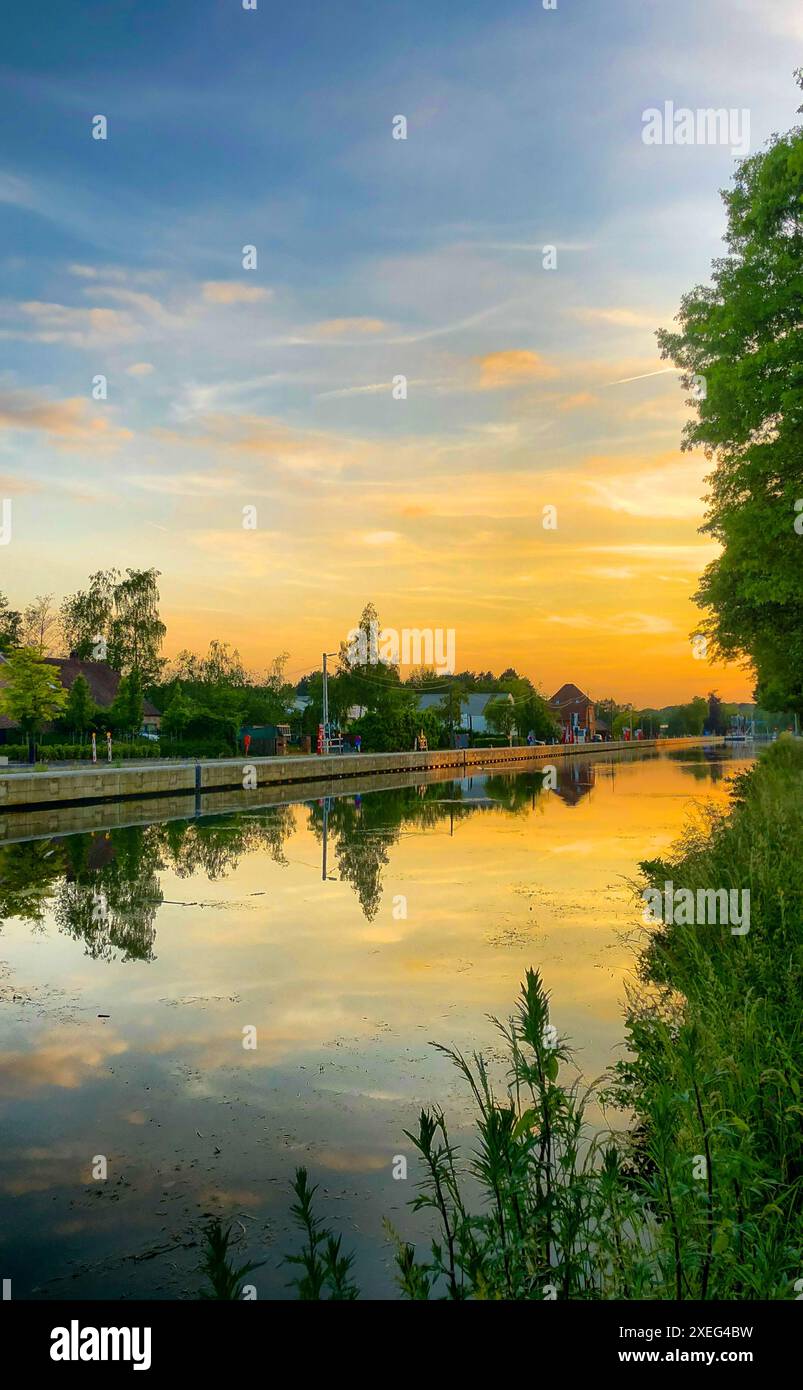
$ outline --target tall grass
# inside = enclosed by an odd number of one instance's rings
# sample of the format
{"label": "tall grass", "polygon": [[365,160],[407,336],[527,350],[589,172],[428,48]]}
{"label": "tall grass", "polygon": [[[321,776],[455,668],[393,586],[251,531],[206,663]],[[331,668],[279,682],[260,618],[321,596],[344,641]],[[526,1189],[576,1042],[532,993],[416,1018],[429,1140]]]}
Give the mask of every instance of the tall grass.
{"label": "tall grass", "polygon": [[[731,811],[690,829],[668,859],[642,864],[646,883],[661,888],[668,878],[678,887],[750,889],[752,926],[746,936],[731,936],[728,926],[660,926],[651,932],[639,961],[640,986],[630,998],[626,1023],[631,1057],[611,1070],[602,1099],[632,1112],[628,1130],[600,1134],[585,1118],[591,1092],[570,1074],[572,1051],[550,1026],[548,994],[538,971],[528,970],[513,1018],[495,1024],[504,1044],[507,1068],[501,1088],[495,1091],[484,1056],[439,1048],[455,1064],[474,1102],[474,1143],[464,1152],[452,1141],[443,1109],[423,1109],[409,1138],[420,1158],[421,1174],[413,1207],[432,1213],[435,1233],[425,1257],[395,1234],[397,1282],[402,1296],[413,1299],[792,1299],[803,1260],[803,1010],[803,743],[781,739],[739,783]],[[350,1258],[316,1216],[305,1169],[296,1174],[294,1216],[304,1235],[304,1247],[289,1260],[301,1269],[293,1283],[302,1298],[355,1297]]]}

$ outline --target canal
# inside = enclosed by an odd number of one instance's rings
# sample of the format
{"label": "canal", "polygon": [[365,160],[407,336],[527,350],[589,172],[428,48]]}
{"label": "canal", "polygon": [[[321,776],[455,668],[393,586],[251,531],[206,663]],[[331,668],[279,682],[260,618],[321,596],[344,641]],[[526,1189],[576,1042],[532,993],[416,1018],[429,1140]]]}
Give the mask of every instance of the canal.
{"label": "canal", "polygon": [[[727,805],[731,777],[750,763],[744,749],[698,747],[613,754],[559,768],[557,789],[544,792],[540,770],[407,780],[405,786],[315,800],[0,845],[0,1272],[18,1298],[187,1298],[201,1290],[199,1233],[211,1214],[233,1220],[243,1259],[266,1261],[251,1278],[261,1299],[288,1296],[281,1256],[298,1243],[289,1226],[289,1178],[301,1163],[319,1185],[320,1211],[345,1235],[364,1294],[392,1294],[392,1255],[381,1226],[387,1216],[407,1238],[428,1244],[427,1216],[409,1212],[417,1169],[404,1129],[414,1127],[422,1104],[443,1103],[459,1142],[470,1114],[457,1075],[430,1041],[497,1052],[491,1015],[507,1017],[527,966],[539,967],[552,994],[552,1020],[572,1041],[582,1074],[591,1081],[622,1053],[622,1005],[641,919],[631,891],[640,861],[666,851],[696,807]],[[409,1159],[408,1181],[391,1176],[397,1154]]]}

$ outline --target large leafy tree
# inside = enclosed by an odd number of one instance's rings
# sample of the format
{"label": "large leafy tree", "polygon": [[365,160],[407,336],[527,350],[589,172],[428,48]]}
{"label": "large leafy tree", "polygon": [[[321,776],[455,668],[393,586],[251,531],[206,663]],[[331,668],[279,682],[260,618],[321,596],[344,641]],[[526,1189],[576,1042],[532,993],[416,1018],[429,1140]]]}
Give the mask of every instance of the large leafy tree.
{"label": "large leafy tree", "polygon": [[29,739],[41,730],[45,724],[57,718],[66,707],[68,696],[60,681],[57,668],[44,662],[32,648],[19,648],[10,654],[2,667],[2,685],[0,689],[0,711],[16,722]]}
{"label": "large leafy tree", "polygon": [[800,336],[803,322],[803,128],[798,126],[783,136],[774,136],[765,150],[739,163],[732,188],[722,193],[727,211],[726,255],[714,263],[711,285],[694,287],[681,301],[678,332],[663,330],[657,334],[662,353],[684,372],[683,385],[695,389],[697,416],[684,429],[683,448],[702,447],[715,464],[704,530],[722,544],[722,552],[705,570],[695,599],[707,613],[702,625],[712,656],[745,660],[756,672],[756,697],[765,707],[803,711],[803,370]]}
{"label": "large leafy tree", "polygon": [[162,667],[162,661],[159,655],[167,628],[160,618],[158,581],[159,573],[156,569],[140,570],[126,569],[126,576],[114,586],[114,611],[109,629],[108,644],[108,661],[113,668],[125,674],[136,672],[143,683],[155,682]]}
{"label": "large leafy tree", "polygon": [[84,659],[104,653],[110,665],[125,675],[136,670],[145,686],[156,680],[162,667],[160,652],[166,629],[159,612],[158,569],[127,569],[123,577],[118,570],[99,571],[91,576],[88,589],[67,597],[62,603],[61,618],[69,649]]}
{"label": "large leafy tree", "polygon": [[68,651],[73,652],[81,659],[88,659],[95,653],[98,643],[107,642],[114,610],[114,588],[119,575],[116,570],[97,572],[90,576],[88,588],[66,597],[61,603],[61,620]]}

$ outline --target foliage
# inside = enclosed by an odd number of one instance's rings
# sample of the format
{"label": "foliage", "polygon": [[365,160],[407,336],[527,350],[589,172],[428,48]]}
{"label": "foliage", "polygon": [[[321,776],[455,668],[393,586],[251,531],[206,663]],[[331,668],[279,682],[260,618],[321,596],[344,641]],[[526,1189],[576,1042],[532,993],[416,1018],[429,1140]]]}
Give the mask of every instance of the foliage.
{"label": "foliage", "polygon": [[305,1243],[300,1253],[286,1257],[286,1263],[300,1267],[304,1271],[292,1282],[301,1300],[320,1300],[324,1292],[331,1301],[351,1300],[357,1297],[357,1290],[350,1276],[354,1256],[341,1254],[342,1237],[333,1235],[313,1213],[312,1200],[317,1187],[309,1187],[307,1171],[304,1167],[297,1169],[293,1185],[296,1201],[291,1208],[291,1214],[304,1233]]}
{"label": "foliage", "polygon": [[181,684],[177,682],[175,686],[171,697],[164,710],[161,722],[161,731],[163,735],[180,737],[196,710],[195,704],[184,694]]}
{"label": "foliage", "polygon": [[500,696],[500,697],[489,701],[485,708],[485,720],[496,733],[507,736],[513,732],[517,725],[517,710],[511,701]]}
{"label": "foliage", "polygon": [[115,698],[108,711],[107,719],[112,729],[127,733],[137,733],[141,727],[143,718],[143,703],[142,682],[138,669],[134,668],[125,676],[121,678]]}
{"label": "foliage", "polygon": [[204,1231],[205,1253],[202,1269],[209,1283],[211,1291],[202,1291],[201,1298],[213,1300],[238,1300],[242,1298],[244,1278],[265,1262],[249,1262],[237,1267],[232,1263],[229,1253],[231,1241],[231,1225],[224,1230],[219,1219],[215,1217]]}
{"label": "foliage", "polygon": [[70,688],[64,711],[60,723],[65,729],[82,734],[93,727],[98,713],[91,694],[89,683],[83,675],[79,673]]}
{"label": "foliage", "polygon": [[35,651],[29,648],[18,648],[10,653],[3,667],[3,684],[0,688],[0,710],[16,722],[25,733],[30,736],[40,731],[44,724],[59,716],[67,704],[67,693],[61,684],[56,668],[43,662]]}
{"label": "foliage", "polygon": [[21,629],[22,617],[21,613],[10,608],[8,598],[0,592],[0,653],[5,654],[21,644]]}
{"label": "foliage", "polygon": [[156,680],[163,663],[159,655],[166,630],[159,613],[158,571],[154,568],[145,570],[126,569],[124,578],[118,570],[99,571],[91,576],[88,590],[79,592],[64,599],[61,606],[61,621],[69,649],[82,659],[98,659],[105,646],[106,659],[111,667],[125,675],[135,670],[144,684]]}
{"label": "foliage", "polygon": [[693,288],[681,301],[678,332],[663,330],[657,334],[662,353],[683,371],[683,386],[690,388],[695,377],[704,379],[705,391],[696,402],[698,416],[685,427],[683,448],[701,447],[715,460],[705,530],[724,547],[705,570],[696,598],[708,615],[701,628],[710,640],[712,655],[726,659],[741,658],[753,664],[757,677],[756,698],[771,708],[803,711],[803,573],[800,522],[803,493],[803,368],[799,340],[803,300],[803,129],[796,127],[738,165],[733,186],[722,194],[727,212],[727,255],[713,263],[712,285]]}
{"label": "foliage", "polygon": [[381,710],[370,711],[350,725],[350,732],[361,735],[363,752],[412,751],[416,737],[423,729],[429,748],[433,749],[441,746],[443,737],[443,725],[437,711],[432,709],[418,710],[413,702],[404,705]]}

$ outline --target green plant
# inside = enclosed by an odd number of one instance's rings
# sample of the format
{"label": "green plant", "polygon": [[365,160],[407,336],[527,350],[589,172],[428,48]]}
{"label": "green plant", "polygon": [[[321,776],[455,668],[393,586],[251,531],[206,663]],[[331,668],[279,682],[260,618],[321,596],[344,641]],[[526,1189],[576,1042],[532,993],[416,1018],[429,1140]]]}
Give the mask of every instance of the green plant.
{"label": "green plant", "polygon": [[291,1282],[301,1300],[320,1300],[325,1293],[330,1300],[339,1301],[357,1298],[357,1289],[350,1278],[353,1256],[341,1254],[341,1236],[334,1236],[313,1213],[312,1202],[317,1187],[309,1187],[307,1169],[297,1168],[293,1185],[296,1201],[291,1208],[291,1214],[304,1233],[305,1243],[300,1253],[286,1256],[285,1263],[299,1266],[303,1273]]}
{"label": "green plant", "polygon": [[248,1262],[238,1267],[233,1264],[229,1254],[229,1247],[231,1243],[231,1225],[223,1229],[219,1218],[214,1218],[204,1231],[205,1253],[201,1268],[209,1283],[211,1291],[205,1290],[201,1292],[201,1298],[219,1300],[238,1300],[242,1298],[244,1278],[265,1262]]}

